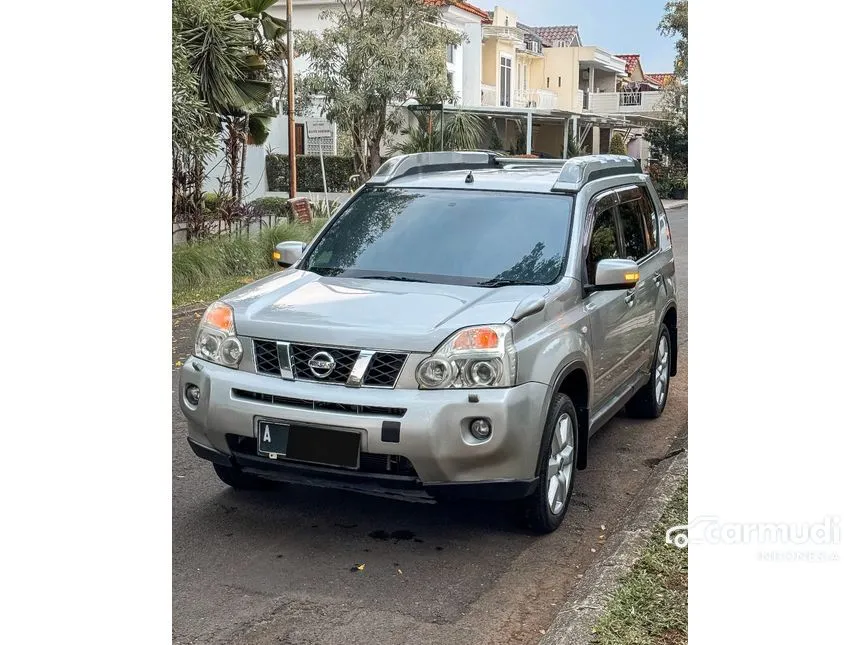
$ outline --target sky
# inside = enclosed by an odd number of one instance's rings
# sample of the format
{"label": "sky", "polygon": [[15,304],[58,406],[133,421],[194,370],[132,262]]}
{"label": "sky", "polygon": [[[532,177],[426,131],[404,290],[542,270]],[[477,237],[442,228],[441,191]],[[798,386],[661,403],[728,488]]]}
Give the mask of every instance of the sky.
{"label": "sky", "polygon": [[493,10],[496,5],[515,13],[521,22],[531,26],[578,25],[583,45],[600,47],[614,54],[640,54],[643,68],[646,73],[668,73],[673,71],[675,52],[674,45],[675,39],[661,36],[656,29],[664,11],[665,0],[470,0],[472,4],[486,10]]}

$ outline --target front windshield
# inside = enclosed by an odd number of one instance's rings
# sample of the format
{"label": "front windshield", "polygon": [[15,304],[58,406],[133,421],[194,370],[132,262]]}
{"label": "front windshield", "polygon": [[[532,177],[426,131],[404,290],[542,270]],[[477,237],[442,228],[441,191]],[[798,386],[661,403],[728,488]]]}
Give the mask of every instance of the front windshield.
{"label": "front windshield", "polygon": [[569,241],[573,196],[564,195],[466,190],[373,188],[362,193],[343,211],[310,252],[300,268],[326,276],[389,279],[489,287],[513,284],[552,284],[562,273]]}

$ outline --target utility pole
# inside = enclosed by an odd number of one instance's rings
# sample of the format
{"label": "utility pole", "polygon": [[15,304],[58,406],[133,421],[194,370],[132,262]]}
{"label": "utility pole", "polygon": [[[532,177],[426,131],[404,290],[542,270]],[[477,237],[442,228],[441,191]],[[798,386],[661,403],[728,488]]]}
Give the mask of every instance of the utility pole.
{"label": "utility pole", "polygon": [[288,67],[287,71],[288,93],[288,123],[289,145],[289,194],[291,199],[296,197],[297,174],[296,169],[295,113],[294,60],[292,14],[292,0],[286,0],[287,40]]}

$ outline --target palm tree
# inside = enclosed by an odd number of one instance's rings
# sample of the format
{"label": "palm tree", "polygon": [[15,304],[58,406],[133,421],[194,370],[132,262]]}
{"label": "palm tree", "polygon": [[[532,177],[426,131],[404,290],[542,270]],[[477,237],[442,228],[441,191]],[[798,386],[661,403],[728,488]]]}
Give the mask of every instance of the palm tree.
{"label": "palm tree", "polygon": [[[480,147],[486,132],[484,120],[478,115],[457,109],[444,113],[444,150],[472,150]],[[433,119],[431,123],[428,117],[423,113],[416,114],[417,124],[400,131],[406,138],[392,148],[401,154],[436,151],[440,150],[443,143],[440,139],[440,118]]]}
{"label": "palm tree", "polygon": [[244,180],[244,169],[247,143],[262,144],[268,136],[271,114],[266,103],[271,87],[267,70],[267,61],[273,57],[284,57],[281,36],[286,32],[286,22],[265,13],[277,0],[175,0],[174,6],[179,15],[178,27],[192,73],[197,77],[200,97],[211,111],[223,136],[232,199],[241,203]]}

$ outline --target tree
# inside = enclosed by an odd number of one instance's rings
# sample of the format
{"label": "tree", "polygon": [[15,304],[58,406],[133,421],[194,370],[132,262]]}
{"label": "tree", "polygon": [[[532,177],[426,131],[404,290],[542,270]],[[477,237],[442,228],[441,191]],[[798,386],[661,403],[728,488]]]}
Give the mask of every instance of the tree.
{"label": "tree", "polygon": [[610,140],[609,153],[617,155],[627,155],[627,149],[624,143],[623,137],[619,132],[615,132]]}
{"label": "tree", "polygon": [[676,45],[675,74],[682,81],[687,81],[688,33],[688,0],[670,0],[665,6],[665,13],[658,26],[658,31],[665,37],[679,36]]}
{"label": "tree", "polygon": [[262,144],[268,135],[268,126],[271,115],[266,102],[271,88],[269,61],[283,57],[283,47],[279,40],[285,32],[285,22],[264,13],[276,0],[175,0],[174,5],[174,34],[184,50],[187,66],[197,81],[198,96],[208,109],[213,126],[222,135],[232,202],[237,205],[242,199],[246,150],[248,143]]}
{"label": "tree", "polygon": [[479,147],[485,135],[485,124],[483,119],[478,115],[457,110],[453,110],[444,114],[444,141],[440,141],[440,116],[430,121],[426,113],[418,113],[416,117],[417,123],[411,127],[401,130],[401,134],[406,136],[404,140],[393,146],[393,150],[401,154],[436,151],[441,149],[444,142],[444,150],[472,150]]}
{"label": "tree", "polygon": [[669,158],[670,174],[679,177],[686,177],[687,171],[688,141],[687,62],[687,0],[670,0],[665,7],[665,14],[658,26],[658,31],[665,36],[679,36],[676,46],[675,70],[676,78],[668,85],[664,87],[662,103],[663,120],[658,125],[647,130],[646,137],[650,143],[653,151],[659,156]]}
{"label": "tree", "polygon": [[381,164],[380,148],[384,135],[397,130],[397,116],[391,108],[401,107],[409,98],[418,97],[421,102],[440,103],[454,98],[452,87],[448,81],[445,54],[447,46],[462,43],[463,36],[440,25],[440,7],[429,5],[420,0],[337,0],[338,8],[321,12],[320,18],[334,24],[321,33],[297,32],[297,49],[310,58],[310,68],[303,78],[304,91],[322,96],[325,116],[351,134],[354,171],[366,180]]}

